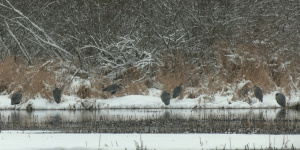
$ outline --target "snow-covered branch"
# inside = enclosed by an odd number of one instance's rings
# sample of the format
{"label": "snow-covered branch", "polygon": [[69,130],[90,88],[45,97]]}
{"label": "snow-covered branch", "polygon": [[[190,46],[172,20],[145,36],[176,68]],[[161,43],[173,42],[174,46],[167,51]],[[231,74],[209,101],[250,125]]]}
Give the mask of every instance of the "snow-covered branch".
{"label": "snow-covered branch", "polygon": [[[19,10],[14,7],[8,0],[5,1],[10,5],[5,7],[9,7],[21,17],[16,17],[12,19],[9,19],[7,20],[17,24],[23,28],[27,31],[32,34],[32,36],[36,39],[38,44],[44,48],[44,46],[42,46],[42,44],[43,43],[58,50],[62,53],[66,55],[68,59],[68,57],[72,57],[73,55],[62,47],[57,44],[46,32],[43,28],[34,23],[30,18],[25,15]],[[28,53],[22,48],[21,49],[22,51],[27,60],[30,60]],[[9,33],[14,37],[12,38],[16,39],[16,36],[10,33],[12,33],[13,32],[8,28],[9,29]],[[55,55],[60,57],[57,52],[56,53],[53,49],[52,51]],[[35,30],[36,30],[41,33],[40,34],[34,31]],[[24,25],[28,23],[29,24],[31,24],[31,26],[27,25]],[[20,21],[25,22],[25,23],[21,23]],[[8,23],[6,22],[7,27],[8,27]]]}
{"label": "snow-covered branch", "polygon": [[32,65],[32,61],[29,55],[28,56],[28,52],[23,47],[16,37],[11,30],[7,22],[5,20],[5,22],[7,29],[7,30],[9,33],[11,35],[18,45],[24,56],[30,65],[31,63]]}

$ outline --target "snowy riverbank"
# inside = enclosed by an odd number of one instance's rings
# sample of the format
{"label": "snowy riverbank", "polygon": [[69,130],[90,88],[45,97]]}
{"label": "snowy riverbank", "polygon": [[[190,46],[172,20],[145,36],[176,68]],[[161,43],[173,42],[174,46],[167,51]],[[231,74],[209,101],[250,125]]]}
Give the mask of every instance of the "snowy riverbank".
{"label": "snowy riverbank", "polygon": [[1,131],[0,138],[0,149],[39,149],[42,147],[46,149],[137,149],[137,147],[151,149],[246,149],[267,149],[272,148],[277,149],[296,148],[300,148],[299,135],[288,135],[246,134],[98,134],[64,134],[51,131]]}
{"label": "snowy riverbank", "polygon": [[[18,104],[20,105],[14,106],[10,105],[10,100],[9,95],[0,95],[0,109],[23,109],[21,110],[30,109],[38,110],[41,109],[120,109],[160,109],[165,107],[160,98],[160,90],[154,89],[149,89],[149,95],[130,95],[122,97],[114,97],[107,99],[81,99],[76,96],[63,95],[62,101],[60,104],[56,104],[53,100],[49,100],[42,98],[38,97],[29,100],[25,103]],[[177,99],[171,99],[171,104],[167,107],[170,108],[191,109],[192,108],[276,108],[281,107],[276,103],[275,97],[276,91],[265,95],[262,103],[252,96],[251,103],[244,102],[240,100],[232,101],[232,95],[224,96],[220,94],[215,94],[212,98],[205,95],[200,95],[199,97],[192,99],[185,97],[181,100]],[[294,95],[287,98],[287,106],[292,107],[300,103],[300,95]]]}

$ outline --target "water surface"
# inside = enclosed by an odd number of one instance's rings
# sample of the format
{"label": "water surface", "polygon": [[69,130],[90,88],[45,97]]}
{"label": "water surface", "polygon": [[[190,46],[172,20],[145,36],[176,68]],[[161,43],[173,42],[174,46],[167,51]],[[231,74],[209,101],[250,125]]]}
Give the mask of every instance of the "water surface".
{"label": "water surface", "polygon": [[300,111],[292,109],[104,109],[102,110],[64,110],[39,110],[27,112],[28,111],[10,110],[0,111],[0,130],[49,130],[72,133],[251,133],[292,134],[300,134]]}

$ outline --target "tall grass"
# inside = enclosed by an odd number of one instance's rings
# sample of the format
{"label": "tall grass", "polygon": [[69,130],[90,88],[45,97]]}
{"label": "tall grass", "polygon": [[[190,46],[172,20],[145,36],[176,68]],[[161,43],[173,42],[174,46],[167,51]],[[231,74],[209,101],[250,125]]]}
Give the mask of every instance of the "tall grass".
{"label": "tall grass", "polygon": [[[190,61],[191,57],[184,51],[175,53],[162,54],[161,59],[164,66],[150,68],[151,72],[146,75],[139,70],[134,66],[128,66],[118,77],[115,81],[111,81],[107,74],[97,74],[90,71],[88,80],[92,86],[81,85],[76,91],[65,90],[63,94],[74,94],[84,99],[89,98],[108,98],[113,96],[110,93],[102,92],[102,89],[111,84],[116,83],[123,83],[123,90],[116,93],[115,96],[136,95],[143,95],[148,94],[148,88],[157,88],[161,90],[168,90],[171,94],[173,89],[181,83],[184,83],[184,94],[181,95],[180,99],[184,96],[195,98],[202,94],[206,94],[210,95],[218,92],[225,93],[230,90],[235,93],[233,100],[244,98],[244,102],[249,100],[236,85],[244,80],[248,80],[244,88],[248,89],[250,94],[254,85],[261,87],[264,93],[277,90],[289,95],[291,91],[297,91],[300,87],[299,69],[300,59],[290,56],[285,56],[281,51],[272,51],[268,50],[263,46],[256,46],[252,44],[232,46],[227,42],[220,43],[216,47],[214,55],[216,59],[212,62],[199,61]],[[76,64],[70,64],[56,60],[55,61],[39,60],[34,60],[33,66],[27,66],[24,60],[19,58],[7,57],[0,62],[0,92],[4,92],[10,94],[21,89],[25,100],[32,98],[38,95],[51,100],[52,94],[55,85],[59,87],[69,87],[69,83],[70,77],[75,72]],[[208,60],[214,58],[206,58]],[[291,58],[291,61],[286,60]],[[194,90],[187,90],[192,88]]]}
{"label": "tall grass", "polygon": [[298,92],[299,88],[299,69],[300,59],[296,57],[298,56],[290,57],[285,56],[289,51],[277,50],[269,50],[270,47],[266,47],[263,45],[255,45],[251,44],[247,45],[241,45],[230,47],[227,42],[217,45],[218,52],[217,54],[220,65],[219,79],[220,79],[226,82],[223,84],[229,84],[233,85],[238,83],[244,79],[250,81],[246,88],[252,89],[254,85],[261,87],[266,94],[271,91],[278,90],[290,96],[292,90]]}
{"label": "tall grass", "polygon": [[18,91],[22,91],[24,99],[27,100],[31,98],[33,98],[38,94],[45,98],[50,98],[52,94],[52,90],[55,83],[55,79],[60,77],[55,75],[50,71],[46,69],[47,65],[52,65],[49,63],[50,64],[43,62],[35,62],[35,65],[30,67],[22,64],[25,64],[23,60],[22,59],[17,61],[13,60],[15,59],[13,58],[8,57],[0,63],[0,74],[1,92],[5,92],[9,94]]}

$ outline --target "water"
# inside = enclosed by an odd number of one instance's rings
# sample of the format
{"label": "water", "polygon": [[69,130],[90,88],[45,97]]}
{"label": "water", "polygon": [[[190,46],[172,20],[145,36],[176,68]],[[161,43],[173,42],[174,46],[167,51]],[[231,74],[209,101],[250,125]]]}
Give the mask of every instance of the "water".
{"label": "water", "polygon": [[105,109],[103,110],[81,110],[71,111],[67,110],[63,111],[59,110],[38,110],[29,112],[16,110],[14,111],[8,110],[0,111],[0,130],[43,130],[67,133],[230,133],[281,134],[300,134],[300,111],[289,109]]}

